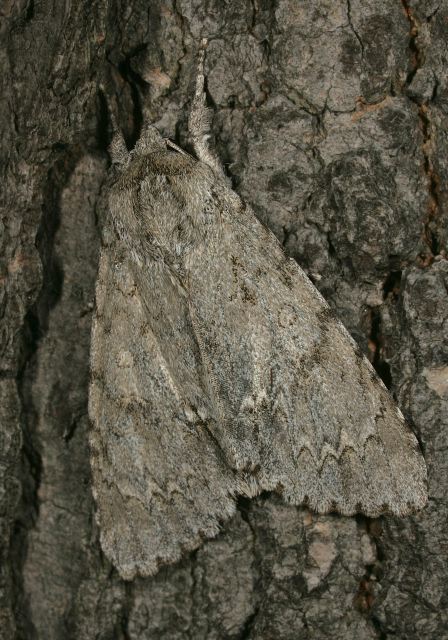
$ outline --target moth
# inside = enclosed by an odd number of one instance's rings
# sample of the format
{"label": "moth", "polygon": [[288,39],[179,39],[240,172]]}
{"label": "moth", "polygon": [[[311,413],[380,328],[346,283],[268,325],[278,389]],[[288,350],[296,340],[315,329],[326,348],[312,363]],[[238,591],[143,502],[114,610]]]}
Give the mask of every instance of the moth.
{"label": "moth", "polygon": [[100,258],[92,336],[90,400],[92,477],[102,549],[124,579],[154,574],[162,564],[173,562],[219,532],[220,525],[234,513],[237,496],[255,496],[263,491],[277,492],[291,505],[306,505],[317,513],[364,514],[373,517],[386,513],[404,516],[424,507],[426,500],[426,467],[415,437],[367,359],[297,263],[286,256],[274,235],[259,222],[252,210],[229,186],[219,162],[209,145],[209,121],[204,92],[204,45],[201,50],[188,128],[197,158],[191,156],[147,125],[131,153],[116,130],[111,146],[112,165],[108,227]]}

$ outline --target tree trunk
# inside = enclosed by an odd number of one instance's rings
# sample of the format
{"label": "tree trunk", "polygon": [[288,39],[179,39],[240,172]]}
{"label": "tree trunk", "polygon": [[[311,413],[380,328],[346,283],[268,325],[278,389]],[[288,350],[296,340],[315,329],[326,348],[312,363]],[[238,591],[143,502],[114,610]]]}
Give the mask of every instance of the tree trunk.
{"label": "tree trunk", "polygon": [[[178,639],[422,639],[448,638],[447,585],[448,576],[447,353],[448,281],[447,240],[448,106],[447,73],[448,4],[442,0],[346,0],[225,0],[65,0],[5,0],[0,8],[2,47],[1,167],[3,191],[1,270],[0,468],[1,494],[0,636],[9,640]],[[87,401],[90,329],[99,245],[98,214],[107,167],[108,122],[106,100],[115,101],[129,146],[135,142],[145,114],[164,134],[184,146],[195,51],[202,36],[208,36],[207,73],[218,150],[234,186],[310,276],[373,363],[419,435],[429,469],[430,501],[425,511],[407,519],[317,516],[305,509],[288,506],[272,494],[239,502],[237,513],[216,538],[152,578],[123,583],[102,554],[94,522],[89,463]]]}

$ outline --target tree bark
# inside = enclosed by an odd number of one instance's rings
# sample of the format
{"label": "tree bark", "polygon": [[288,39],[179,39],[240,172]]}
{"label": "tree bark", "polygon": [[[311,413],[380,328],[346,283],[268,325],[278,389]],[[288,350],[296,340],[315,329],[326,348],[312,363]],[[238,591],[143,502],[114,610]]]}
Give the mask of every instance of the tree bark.
{"label": "tree bark", "polygon": [[[447,339],[448,297],[447,229],[448,117],[447,65],[448,7],[446,0],[303,0],[165,0],[65,0],[4,0],[1,9],[2,176],[0,432],[0,637],[29,640],[152,639],[421,639],[448,638],[447,588],[448,392]],[[117,103],[120,124],[130,146],[137,138],[144,116],[154,121],[163,134],[187,146],[186,124],[196,48],[204,35],[210,39],[207,55],[208,93],[214,108],[214,128],[219,152],[235,188],[311,277],[383,377],[421,440],[429,470],[430,500],[425,511],[407,519],[321,516],[287,505],[271,494],[239,502],[237,513],[216,538],[153,578],[124,583],[102,555],[93,516],[89,461],[87,403],[90,328],[99,245],[98,217],[108,161],[106,150],[109,137],[106,99]]]}

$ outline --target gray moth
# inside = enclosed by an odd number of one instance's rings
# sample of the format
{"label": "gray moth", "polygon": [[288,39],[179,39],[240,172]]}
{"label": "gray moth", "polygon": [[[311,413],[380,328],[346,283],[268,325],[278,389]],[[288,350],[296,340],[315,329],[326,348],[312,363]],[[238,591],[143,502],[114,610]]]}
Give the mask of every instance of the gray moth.
{"label": "gray moth", "polygon": [[218,160],[208,146],[208,121],[203,88],[203,47],[201,51],[189,127],[197,158],[192,157],[147,125],[133,151],[129,152],[117,130],[110,147],[113,162],[109,202],[108,232],[102,247],[96,291],[96,308],[92,332],[90,397],[92,478],[102,549],[124,579],[154,574],[162,564],[173,562],[219,532],[220,525],[234,513],[236,498],[271,491],[280,493],[289,504],[305,505],[319,513],[335,511],[348,516],[359,511],[372,517],[387,513],[403,516],[422,508],[427,500],[425,464],[416,439],[373,368],[297,263],[286,257],[275,236],[259,222],[251,209],[229,186]]}

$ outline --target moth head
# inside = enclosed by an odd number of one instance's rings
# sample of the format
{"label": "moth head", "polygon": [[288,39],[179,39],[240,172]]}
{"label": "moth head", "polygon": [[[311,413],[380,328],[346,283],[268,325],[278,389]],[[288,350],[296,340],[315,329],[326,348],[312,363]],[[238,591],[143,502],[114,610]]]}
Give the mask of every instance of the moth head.
{"label": "moth head", "polygon": [[165,150],[166,146],[164,139],[156,128],[152,125],[148,124],[144,128],[137,143],[132,151],[132,155],[146,155],[149,153]]}

